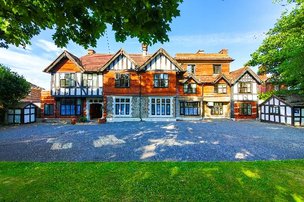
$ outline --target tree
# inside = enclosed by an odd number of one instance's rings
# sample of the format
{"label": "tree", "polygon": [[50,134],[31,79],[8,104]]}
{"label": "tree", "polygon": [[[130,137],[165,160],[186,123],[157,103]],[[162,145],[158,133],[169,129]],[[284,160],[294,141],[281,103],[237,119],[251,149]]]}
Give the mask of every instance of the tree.
{"label": "tree", "polygon": [[86,48],[90,45],[95,47],[98,39],[106,32],[107,25],[111,25],[115,33],[115,37],[117,41],[124,42],[129,37],[137,37],[140,42],[150,45],[159,42],[165,42],[169,40],[167,32],[171,30],[169,25],[173,18],[180,15],[178,7],[182,0],[91,0],[87,1],[73,0],[0,0],[0,47],[6,47],[10,44],[24,47],[29,44],[32,37],[39,34],[41,30],[50,29],[55,29],[53,39],[58,47],[65,47],[70,40]]}
{"label": "tree", "polygon": [[0,64],[0,116],[0,121],[1,119],[1,115],[3,116],[4,113],[7,108],[14,106],[14,104],[18,103],[21,99],[27,96],[30,91],[30,84],[21,76],[14,72],[13,72],[8,68]]}
{"label": "tree", "polygon": [[285,12],[277,22],[272,29],[269,30],[266,37],[259,48],[250,56],[252,57],[248,64],[254,66],[260,65],[263,66],[262,70],[273,75],[272,79],[278,83],[285,83],[300,94],[304,94],[304,22],[304,0],[290,0],[289,3],[295,3],[294,8],[289,12]]}

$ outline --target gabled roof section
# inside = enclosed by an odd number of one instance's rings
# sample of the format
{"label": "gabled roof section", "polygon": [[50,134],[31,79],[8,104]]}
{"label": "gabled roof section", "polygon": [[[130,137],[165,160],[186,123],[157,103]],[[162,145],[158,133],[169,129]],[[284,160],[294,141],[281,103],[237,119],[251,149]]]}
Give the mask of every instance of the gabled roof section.
{"label": "gabled roof section", "polygon": [[176,53],[175,58],[178,61],[216,61],[231,62],[235,60],[229,56],[228,51],[227,49],[223,49],[217,53],[206,53],[202,50],[199,50],[195,53]]}
{"label": "gabled roof section", "polygon": [[190,75],[184,79],[179,81],[184,84],[185,83],[189,80],[192,79],[198,84],[201,84],[201,81],[192,74]]}
{"label": "gabled roof section", "polygon": [[260,85],[262,82],[262,81],[257,74],[253,72],[250,68],[246,66],[246,67],[241,68],[237,70],[230,72],[229,77],[230,75],[231,83],[232,84],[234,84],[240,79],[247,73],[249,73]]}
{"label": "gabled roof section", "polygon": [[180,72],[185,72],[178,62],[173,58],[162,48],[161,48],[156,52],[143,64],[137,69],[140,71],[145,70],[145,69],[149,64],[154,59],[159,55],[164,55],[171,63],[175,65],[176,69]]}
{"label": "gabled roof section", "polygon": [[105,70],[120,56],[125,56],[134,66],[135,67],[134,70],[136,69],[138,65],[137,64],[123,49],[120,49],[119,51],[114,54],[112,58],[99,69],[100,72],[101,70],[101,72]]}
{"label": "gabled roof section", "polygon": [[223,74],[219,75],[218,78],[213,82],[216,83],[222,79],[226,81],[228,85],[229,84],[230,86],[230,80]]}
{"label": "gabled roof section", "polygon": [[50,65],[43,70],[43,72],[49,73],[52,72],[52,71],[56,66],[57,65],[64,59],[66,58],[72,61],[81,71],[85,71],[85,70],[82,66],[80,59],[74,55],[69,52],[65,50],[50,64]]}
{"label": "gabled roof section", "polygon": [[218,75],[210,75],[200,76],[200,81],[201,79],[202,83],[209,83],[214,84],[216,83],[222,79],[223,79],[230,85],[231,83],[229,79],[228,79],[226,75],[222,74]]}
{"label": "gabled roof section", "polygon": [[304,107],[304,96],[299,96],[301,95],[292,94],[294,95],[273,95],[260,104],[260,106],[263,105],[270,100],[270,99],[275,98],[281,101],[287,105],[291,107]]}
{"label": "gabled roof section", "polygon": [[94,54],[82,56],[80,59],[83,66],[86,72],[96,72],[108,62],[113,56],[113,54],[100,54],[94,53]]}

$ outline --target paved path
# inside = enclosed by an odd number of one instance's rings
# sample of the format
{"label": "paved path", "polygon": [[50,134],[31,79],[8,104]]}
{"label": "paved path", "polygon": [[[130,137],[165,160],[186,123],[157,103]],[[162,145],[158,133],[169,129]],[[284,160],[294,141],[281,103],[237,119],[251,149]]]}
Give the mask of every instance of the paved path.
{"label": "paved path", "polygon": [[217,120],[215,121],[179,122],[134,122],[110,123],[99,125],[95,124],[77,125],[49,124],[45,123],[17,126],[4,127],[0,128],[0,161],[227,161],[250,160],[295,159],[304,158],[304,128],[295,128],[287,126],[262,123],[254,121],[247,121],[235,122],[227,120]]}

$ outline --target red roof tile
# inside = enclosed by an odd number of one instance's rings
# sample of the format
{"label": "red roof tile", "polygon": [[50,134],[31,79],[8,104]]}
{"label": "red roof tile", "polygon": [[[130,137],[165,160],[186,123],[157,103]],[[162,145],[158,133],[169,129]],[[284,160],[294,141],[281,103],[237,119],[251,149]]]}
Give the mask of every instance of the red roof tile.
{"label": "red roof tile", "polygon": [[80,58],[82,65],[85,69],[87,71],[96,71],[110,60],[113,56],[113,54],[93,54],[91,55],[87,55],[83,56]]}

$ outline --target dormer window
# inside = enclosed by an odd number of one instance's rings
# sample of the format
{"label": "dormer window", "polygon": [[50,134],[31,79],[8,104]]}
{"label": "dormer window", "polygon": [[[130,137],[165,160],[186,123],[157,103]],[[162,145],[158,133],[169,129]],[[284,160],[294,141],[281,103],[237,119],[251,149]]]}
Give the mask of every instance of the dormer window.
{"label": "dormer window", "polygon": [[184,84],[184,93],[189,94],[195,94],[196,93],[197,85],[198,84],[193,83],[195,84],[191,83],[186,84],[188,83]]}
{"label": "dormer window", "polygon": [[251,83],[249,82],[241,82],[237,85],[240,85],[238,86],[239,88],[239,93],[251,93]]}
{"label": "dormer window", "polygon": [[195,74],[195,65],[193,64],[188,64],[187,69],[188,74]]}
{"label": "dormer window", "polygon": [[225,84],[216,84],[214,87],[214,92],[217,93],[222,94],[226,94],[227,92],[227,85]]}
{"label": "dormer window", "polygon": [[75,87],[75,73],[63,73],[61,74],[60,75],[60,87],[67,88],[71,87]]}
{"label": "dormer window", "polygon": [[213,74],[221,74],[222,70],[222,66],[219,64],[214,64],[213,67]]}

